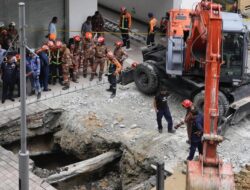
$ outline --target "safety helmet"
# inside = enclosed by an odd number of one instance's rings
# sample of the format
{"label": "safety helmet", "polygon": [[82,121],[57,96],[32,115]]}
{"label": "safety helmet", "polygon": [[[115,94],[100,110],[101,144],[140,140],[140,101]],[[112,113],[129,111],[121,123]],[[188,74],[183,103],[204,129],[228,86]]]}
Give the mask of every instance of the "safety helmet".
{"label": "safety helmet", "polygon": [[55,45],[53,41],[48,41],[47,44],[48,47],[51,48],[55,46],[53,45]]}
{"label": "safety helmet", "polygon": [[81,37],[78,35],[77,35],[73,37],[74,41],[76,42],[80,42],[81,41]]}
{"label": "safety helmet", "polygon": [[90,32],[86,32],[85,37],[85,38],[90,40],[91,38],[92,40],[92,33]]}
{"label": "safety helmet", "polygon": [[6,25],[2,22],[0,22],[0,28],[5,26]]}
{"label": "safety helmet", "polygon": [[63,45],[61,41],[56,41],[55,44],[56,48],[58,48],[58,49],[62,47],[62,45]]}
{"label": "safety helmet", "polygon": [[102,43],[100,44],[104,43],[105,39],[103,36],[100,36],[97,41],[99,42],[97,43]]}
{"label": "safety helmet", "polygon": [[127,10],[125,6],[123,6],[120,8],[121,12],[125,12]]}
{"label": "safety helmet", "polygon": [[189,108],[193,105],[192,101],[191,101],[188,99],[187,99],[182,102],[182,106],[185,108]]}
{"label": "safety helmet", "polygon": [[6,35],[8,34],[7,30],[2,30],[1,34]]}
{"label": "safety helmet", "polygon": [[18,62],[21,58],[21,55],[20,54],[16,54],[16,58]]}
{"label": "safety helmet", "polygon": [[49,46],[47,45],[43,45],[42,48],[43,51],[49,50]]}
{"label": "safety helmet", "polygon": [[109,51],[108,50],[107,56],[109,59],[113,59],[114,57],[114,56],[113,52]]}
{"label": "safety helmet", "polygon": [[16,23],[12,21],[9,25],[10,26],[16,26]]}
{"label": "safety helmet", "polygon": [[121,47],[123,46],[123,42],[121,41],[117,41],[116,40],[115,45]]}

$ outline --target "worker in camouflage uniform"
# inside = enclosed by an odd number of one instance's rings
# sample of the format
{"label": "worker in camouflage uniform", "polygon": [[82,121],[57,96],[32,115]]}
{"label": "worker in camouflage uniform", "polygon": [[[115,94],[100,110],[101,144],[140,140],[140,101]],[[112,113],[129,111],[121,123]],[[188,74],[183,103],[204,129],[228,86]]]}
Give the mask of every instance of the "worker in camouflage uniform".
{"label": "worker in camouflage uniform", "polygon": [[61,53],[62,42],[60,41],[56,41],[54,50],[52,51],[51,56],[51,64],[52,80],[52,84],[55,85],[57,81],[57,77],[59,80],[59,82],[62,86],[63,84],[62,71],[62,67],[61,63],[62,63],[61,59],[62,51]]}
{"label": "worker in camouflage uniform", "polygon": [[128,54],[122,49],[123,43],[122,41],[119,41],[115,42],[114,57],[115,55],[115,57],[122,66],[123,66],[123,64],[124,60],[128,58]]}
{"label": "worker in camouflage uniform", "polygon": [[73,57],[66,45],[64,44],[61,49],[62,53],[62,66],[63,82],[63,86],[64,84],[63,90],[65,90],[69,88],[70,87],[70,83],[69,79],[70,77],[69,68],[72,67],[73,63],[72,64],[72,59]]}
{"label": "worker in camouflage uniform", "polygon": [[53,41],[49,41],[45,44],[49,47],[48,53],[46,54],[48,54],[49,62],[49,78],[48,83],[51,84],[52,84],[52,68],[53,70],[52,66],[53,67],[51,63],[52,57],[52,53],[55,49],[55,45]]}
{"label": "worker in camouflage uniform", "polygon": [[92,68],[92,71],[90,79],[91,82],[94,78],[98,65],[99,65],[99,75],[98,77],[100,82],[102,79],[102,77],[104,70],[106,58],[106,53],[107,55],[108,50],[104,43],[105,41],[104,37],[100,36],[97,41],[97,45],[95,47],[95,61]]}
{"label": "worker in camouflage uniform", "polygon": [[84,54],[83,67],[83,77],[86,78],[87,76],[87,72],[88,66],[89,64],[92,68],[93,67],[94,61],[94,54],[95,56],[94,45],[95,47],[92,37],[92,33],[88,32],[86,32],[85,37],[83,41],[83,50]]}

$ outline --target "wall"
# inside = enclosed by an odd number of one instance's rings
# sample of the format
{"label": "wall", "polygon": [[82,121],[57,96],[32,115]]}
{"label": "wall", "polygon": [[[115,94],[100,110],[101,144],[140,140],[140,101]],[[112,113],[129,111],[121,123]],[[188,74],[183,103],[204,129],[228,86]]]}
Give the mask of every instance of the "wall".
{"label": "wall", "polygon": [[[50,21],[53,16],[57,16],[59,20],[57,27],[58,30],[65,30],[65,0],[21,0],[26,4],[26,16],[27,32],[26,36],[27,36],[28,45],[32,47],[36,47],[40,46],[43,42],[47,40],[45,36],[48,32],[46,31],[48,27]],[[12,21],[16,22],[18,29],[18,2],[22,1],[20,0],[0,0],[0,11],[3,16],[0,20],[5,22],[6,25]],[[64,40],[65,33],[59,31],[58,36],[59,38]]]}
{"label": "wall", "polygon": [[165,15],[166,11],[172,8],[173,6],[173,1],[176,1],[174,0],[155,0],[157,1],[149,0],[132,0],[134,1],[128,0],[98,0],[98,3],[104,6],[117,11],[120,11],[120,7],[122,6],[126,6],[129,11],[132,12],[134,12],[131,10],[135,10],[135,14],[133,14],[133,17],[139,20],[146,22],[148,21],[148,17],[147,16],[149,12],[153,12],[155,14],[156,18],[160,19],[161,17]]}
{"label": "wall", "polygon": [[97,0],[68,0],[66,1],[66,5],[68,8],[66,15],[67,20],[66,23],[66,30],[67,30],[71,31],[68,33],[67,31],[67,38],[68,38],[80,33],[82,23],[86,21],[87,16],[91,16],[94,15],[94,14],[97,9]]}
{"label": "wall", "polygon": [[174,8],[189,9],[195,9],[195,6],[198,5],[196,4],[202,0],[174,0]]}

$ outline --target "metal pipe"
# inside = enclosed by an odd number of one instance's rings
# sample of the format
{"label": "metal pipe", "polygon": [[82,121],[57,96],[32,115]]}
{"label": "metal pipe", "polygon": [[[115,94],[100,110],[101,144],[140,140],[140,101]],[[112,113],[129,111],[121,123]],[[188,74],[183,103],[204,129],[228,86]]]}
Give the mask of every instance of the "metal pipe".
{"label": "metal pipe", "polygon": [[156,186],[156,190],[164,190],[164,163],[157,163],[157,179],[156,177],[157,181]]}
{"label": "metal pipe", "polygon": [[19,25],[20,47],[21,60],[20,65],[20,80],[21,102],[21,134],[20,132],[21,140],[21,149],[19,153],[19,190],[29,190],[29,153],[27,150],[27,138],[26,117],[26,49],[25,22],[25,3],[21,2],[18,4],[19,8]]}

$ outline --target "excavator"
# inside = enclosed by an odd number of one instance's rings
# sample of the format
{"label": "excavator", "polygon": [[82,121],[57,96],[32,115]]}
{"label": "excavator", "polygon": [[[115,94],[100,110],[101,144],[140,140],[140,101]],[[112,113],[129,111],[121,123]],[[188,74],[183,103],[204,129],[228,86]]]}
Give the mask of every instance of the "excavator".
{"label": "excavator", "polygon": [[[164,84],[169,88],[193,100],[197,108],[204,112],[203,155],[199,157],[199,161],[189,161],[187,164],[187,179],[186,190],[235,190],[234,176],[231,164],[224,163],[219,157],[217,153],[217,145],[223,141],[223,137],[219,134],[219,125],[222,120],[224,122],[236,120],[249,114],[250,100],[250,76],[247,72],[248,57],[248,33],[247,29],[243,24],[241,16],[235,13],[227,13],[221,11],[221,5],[207,0],[203,0],[196,6],[195,10],[170,10],[169,24],[167,34],[167,47],[160,45],[142,50],[143,58],[143,62],[133,67],[125,76],[130,76],[129,72],[133,72],[133,80],[140,91],[146,94],[153,94],[158,90],[159,86]],[[124,84],[131,82],[125,78]]]}
{"label": "excavator", "polygon": [[[161,85],[165,85],[171,90],[180,94],[184,97],[191,99],[200,111],[204,111],[205,82],[206,66],[207,48],[207,44],[212,43],[207,41],[208,29],[209,25],[205,23],[205,17],[195,15],[199,10],[202,14],[205,10],[174,9],[169,11],[169,18],[168,27],[166,35],[168,44],[164,45],[159,44],[142,50],[143,62],[130,69],[123,71],[122,84],[125,85],[131,82],[135,82],[138,90],[145,94],[152,94],[156,93]],[[243,20],[240,14],[219,11],[222,25],[220,42],[222,47],[220,71],[218,100],[219,102],[219,121],[221,128],[226,128],[227,124],[233,124],[237,123],[249,114],[250,106],[250,74],[248,70],[248,50],[249,34],[247,28],[243,23]],[[217,39],[217,36],[213,36],[213,40]],[[199,23],[199,27],[195,26]],[[204,2],[211,2],[209,1],[201,1]]]}
{"label": "excavator", "polygon": [[187,46],[188,50],[185,58],[188,59],[185,69],[190,69],[194,63],[190,60],[191,50],[195,39],[201,38],[201,41],[199,45],[200,48],[205,48],[206,54],[203,67],[205,71],[205,89],[204,112],[204,124],[203,147],[203,154],[198,161],[188,161],[187,166],[187,179],[186,190],[234,190],[235,188],[234,177],[231,164],[224,163],[219,157],[217,153],[217,147],[219,143],[223,141],[223,137],[218,134],[218,126],[219,108],[218,104],[219,94],[219,83],[221,70],[221,65],[223,64],[222,51],[222,43],[223,37],[222,33],[223,23],[221,15],[221,5],[206,1],[203,1],[198,4],[194,12],[191,13],[192,27],[190,35],[187,41]]}

